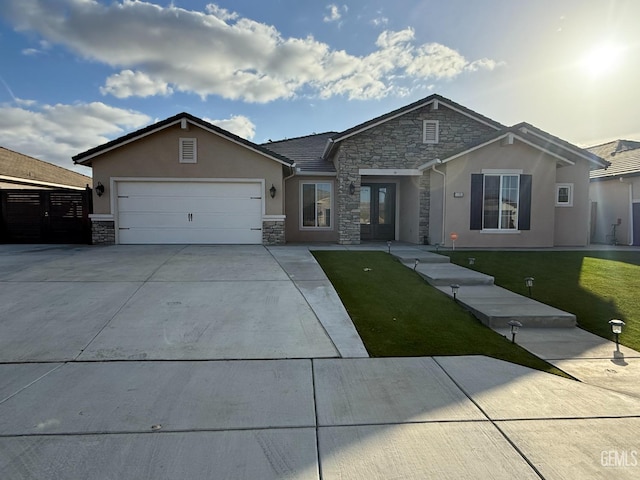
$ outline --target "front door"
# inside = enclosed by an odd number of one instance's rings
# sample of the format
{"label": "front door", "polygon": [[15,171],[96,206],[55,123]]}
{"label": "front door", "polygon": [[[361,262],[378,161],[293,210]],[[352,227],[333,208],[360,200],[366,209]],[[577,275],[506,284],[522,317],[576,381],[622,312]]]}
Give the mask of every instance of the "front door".
{"label": "front door", "polygon": [[360,193],[360,214],[361,240],[365,241],[386,240],[395,240],[395,234],[396,190],[396,184],[376,183],[362,183]]}

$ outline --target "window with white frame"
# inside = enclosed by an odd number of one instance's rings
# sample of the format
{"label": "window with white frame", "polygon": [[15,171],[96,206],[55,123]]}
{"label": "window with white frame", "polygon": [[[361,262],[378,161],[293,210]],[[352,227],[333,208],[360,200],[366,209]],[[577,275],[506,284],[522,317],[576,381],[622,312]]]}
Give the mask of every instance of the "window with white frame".
{"label": "window with white frame", "polygon": [[556,206],[571,207],[573,204],[573,184],[569,183],[560,183],[556,185]]}
{"label": "window with white frame", "polygon": [[484,174],[484,181],[483,210],[483,229],[512,230],[517,230],[518,226],[519,194],[519,175],[505,174]]}
{"label": "window with white frame", "polygon": [[428,144],[437,144],[439,141],[439,121],[435,120],[423,120],[423,143]]}
{"label": "window with white frame", "polygon": [[197,143],[196,138],[179,138],[179,163],[197,163]]}
{"label": "window with white frame", "polygon": [[301,184],[301,226],[304,228],[331,228],[332,224],[331,218],[332,202],[332,184],[328,182],[306,182]]}

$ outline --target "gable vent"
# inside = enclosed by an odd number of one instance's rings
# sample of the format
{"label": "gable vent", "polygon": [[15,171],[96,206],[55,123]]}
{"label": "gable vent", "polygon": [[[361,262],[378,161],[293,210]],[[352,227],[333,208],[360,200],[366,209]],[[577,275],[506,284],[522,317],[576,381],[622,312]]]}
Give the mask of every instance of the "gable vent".
{"label": "gable vent", "polygon": [[180,163],[197,163],[197,145],[196,138],[180,138],[179,151],[179,159]]}
{"label": "gable vent", "polygon": [[438,143],[439,139],[439,122],[436,120],[423,120],[423,143],[428,144],[434,144]]}

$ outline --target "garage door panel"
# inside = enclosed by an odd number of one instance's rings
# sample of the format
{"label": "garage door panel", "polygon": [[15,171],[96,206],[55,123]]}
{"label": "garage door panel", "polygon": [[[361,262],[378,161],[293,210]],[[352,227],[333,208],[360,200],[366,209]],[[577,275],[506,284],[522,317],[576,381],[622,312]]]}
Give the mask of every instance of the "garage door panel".
{"label": "garage door panel", "polygon": [[258,244],[262,243],[262,232],[244,229],[221,229],[217,230],[209,229],[187,229],[165,228],[135,228],[137,229],[120,230],[120,243],[127,244],[241,244]]}
{"label": "garage door panel", "polygon": [[262,183],[252,182],[152,182],[122,182],[118,184],[118,213],[119,243],[176,243],[180,244],[199,243],[208,244],[223,243],[262,244],[262,223],[263,201],[261,197]]}

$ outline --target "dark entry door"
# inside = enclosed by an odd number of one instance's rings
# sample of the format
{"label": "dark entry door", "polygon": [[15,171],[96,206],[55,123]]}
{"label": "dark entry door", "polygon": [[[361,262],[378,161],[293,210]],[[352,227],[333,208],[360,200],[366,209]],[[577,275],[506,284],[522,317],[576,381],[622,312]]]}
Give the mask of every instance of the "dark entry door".
{"label": "dark entry door", "polygon": [[633,245],[640,246],[640,203],[632,203],[633,212],[632,210],[633,216]]}
{"label": "dark entry door", "polygon": [[360,204],[360,214],[361,240],[395,240],[395,235],[396,190],[396,184],[370,183],[363,183],[361,187]]}

